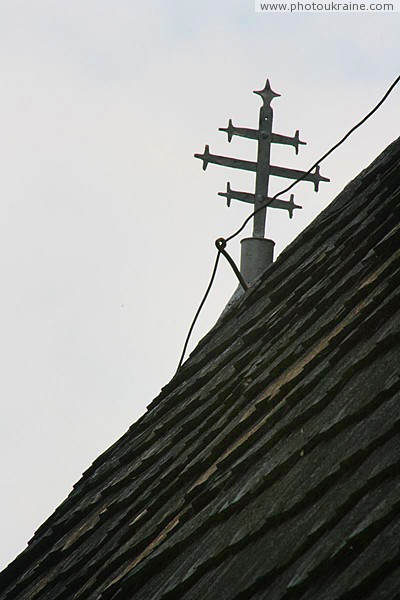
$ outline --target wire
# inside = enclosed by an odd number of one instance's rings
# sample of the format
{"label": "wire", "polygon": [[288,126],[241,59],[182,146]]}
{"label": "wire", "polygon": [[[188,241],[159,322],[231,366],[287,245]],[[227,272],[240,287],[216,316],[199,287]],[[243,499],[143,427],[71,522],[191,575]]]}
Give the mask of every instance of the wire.
{"label": "wire", "polygon": [[256,214],[271,204],[271,202],[290,190],[312,172],[314,168],[318,166],[322,162],[340,146],[347,140],[350,135],[367,121],[380,107],[384,103],[391,92],[400,81],[400,74],[387,90],[384,95],[374,108],[344,135],[339,142],[338,142],[318,160],[312,165],[308,171],[303,173],[303,175],[288,186],[276,194],[270,199],[251,213],[244,221],[238,230],[231,235],[225,238],[226,242],[230,241],[240,234],[248,223],[254,216]]}
{"label": "wire", "polygon": [[248,286],[231,256],[227,252],[225,249],[226,245],[224,238],[219,238],[215,241],[215,245],[218,251],[216,257],[211,277],[205,293],[200,304],[187,334],[180,360],[177,369],[179,369],[183,362],[189,341],[196,322],[210,292],[215,279],[221,254],[224,255],[231,266],[244,290],[248,290]]}
{"label": "wire", "polygon": [[224,256],[229,263],[238,279],[242,287],[245,291],[248,289],[248,285],[246,281],[245,281],[236,264],[232,258],[226,250],[227,241],[223,238],[219,238],[214,242],[219,252],[224,255]]}
{"label": "wire", "polygon": [[184,345],[180,360],[177,369],[178,371],[181,366],[183,362],[189,341],[193,330],[197,320],[204,305],[209,294],[215,279],[221,254],[221,253],[218,249],[211,277],[205,293],[202,299],[194,317],[188,332]]}
{"label": "wire", "polygon": [[365,116],[354,126],[333,146],[301,176],[281,191],[276,194],[251,213],[243,222],[239,229],[226,238],[218,238],[215,243],[218,250],[210,280],[207,289],[197,310],[186,337],[180,360],[177,369],[178,371],[183,363],[188,344],[195,325],[210,292],[215,279],[221,254],[223,254],[228,261],[243,288],[246,290],[248,287],[235,263],[226,250],[227,243],[239,235],[250,221],[256,214],[270,205],[276,198],[292,189],[308,175],[321,163],[349,138],[351,134],[360,127],[377,111],[400,81],[400,74],[387,90],[381,99],[369,113]]}

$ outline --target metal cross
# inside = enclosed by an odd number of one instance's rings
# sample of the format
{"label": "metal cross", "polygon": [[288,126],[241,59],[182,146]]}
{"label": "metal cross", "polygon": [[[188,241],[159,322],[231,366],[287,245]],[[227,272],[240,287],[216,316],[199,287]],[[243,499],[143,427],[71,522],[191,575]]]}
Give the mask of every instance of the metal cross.
{"label": "metal cross", "polygon": [[[290,200],[272,199],[268,197],[269,175],[298,180],[301,176],[303,181],[308,181],[314,183],[314,190],[318,192],[320,181],[327,182],[331,180],[319,174],[321,173],[318,165],[313,172],[306,175],[304,171],[276,166],[270,164],[271,143],[292,145],[298,155],[299,146],[305,144],[299,137],[298,129],[293,137],[272,133],[273,111],[270,103],[274,98],[280,96],[272,90],[268,79],[263,90],[255,91],[264,101],[259,113],[259,125],[258,129],[235,127],[230,119],[227,127],[218,129],[227,133],[229,143],[234,135],[259,141],[258,142],[257,162],[215,155],[209,152],[209,145],[205,146],[204,153],[193,155],[203,161],[203,171],[207,168],[209,163],[256,172],[255,194],[232,190],[228,181],[226,191],[218,194],[227,198],[227,205],[230,206],[232,199],[255,204],[255,209],[260,207],[269,199],[268,208],[282,209],[287,210],[290,218],[292,218],[294,209],[303,208],[294,203],[294,195],[290,195]],[[263,238],[265,234],[266,208],[256,213],[254,217],[253,237]]]}

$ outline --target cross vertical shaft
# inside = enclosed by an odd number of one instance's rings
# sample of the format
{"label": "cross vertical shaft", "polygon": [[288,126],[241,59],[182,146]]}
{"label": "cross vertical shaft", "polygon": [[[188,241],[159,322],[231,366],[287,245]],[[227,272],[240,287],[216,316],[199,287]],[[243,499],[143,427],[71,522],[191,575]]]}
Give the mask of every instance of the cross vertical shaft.
{"label": "cross vertical shaft", "polygon": [[[268,196],[268,191],[270,168],[270,158],[272,130],[273,110],[269,104],[264,103],[260,109],[257,163],[255,191],[255,209],[257,210],[263,203]],[[267,208],[256,213],[253,220],[253,236],[256,237],[264,238],[265,234],[266,218]]]}

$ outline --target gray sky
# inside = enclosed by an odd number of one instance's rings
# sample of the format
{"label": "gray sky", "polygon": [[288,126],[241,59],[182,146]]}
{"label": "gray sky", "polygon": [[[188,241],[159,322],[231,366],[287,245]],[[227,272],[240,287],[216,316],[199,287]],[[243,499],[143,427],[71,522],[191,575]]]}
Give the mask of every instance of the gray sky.
{"label": "gray sky", "polygon": [[[260,100],[251,91],[263,87],[267,76],[281,97],[273,101],[275,132],[292,135],[297,128],[308,145],[296,157],[291,147],[274,148],[273,163],[305,170],[377,102],[399,71],[399,14],[255,14],[253,0],[138,2],[123,0],[0,0],[0,186],[2,234],[0,238],[1,288],[1,418],[2,493],[0,497],[0,569],[18,554],[40,524],[66,496],[87,466],[134,422],[174,372],[188,327],[207,284],[214,257],[214,239],[234,232],[250,209],[234,202],[229,210],[218,194],[229,180],[234,189],[252,190],[252,175],[212,166],[204,173],[193,155],[209,143],[212,152],[254,160],[256,149],[254,141],[236,139],[229,145],[224,134],[217,131],[232,118],[235,125],[256,127]],[[363,168],[399,134],[399,90],[395,91],[379,112],[320,168],[332,181],[315,194],[310,183],[297,186],[294,200],[304,207],[291,221],[283,211],[269,211],[268,232],[280,252],[335,196]],[[201,338],[217,318],[237,284],[229,268],[222,263],[217,282],[196,329],[194,342]],[[240,242],[234,241],[228,249],[238,259]],[[275,193],[286,184],[278,179],[270,187]]]}

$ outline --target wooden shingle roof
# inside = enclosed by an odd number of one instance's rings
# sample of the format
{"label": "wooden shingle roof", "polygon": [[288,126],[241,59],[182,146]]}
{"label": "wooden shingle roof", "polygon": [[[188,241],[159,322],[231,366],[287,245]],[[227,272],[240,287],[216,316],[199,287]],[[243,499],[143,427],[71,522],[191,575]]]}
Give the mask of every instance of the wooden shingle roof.
{"label": "wooden shingle roof", "polygon": [[400,137],[346,188],[290,246],[204,338],[181,369],[126,434],[94,462],[54,514],[41,526],[28,546],[0,576],[0,600],[126,600],[233,600],[352,599],[389,600],[400,597],[400,404]]}

